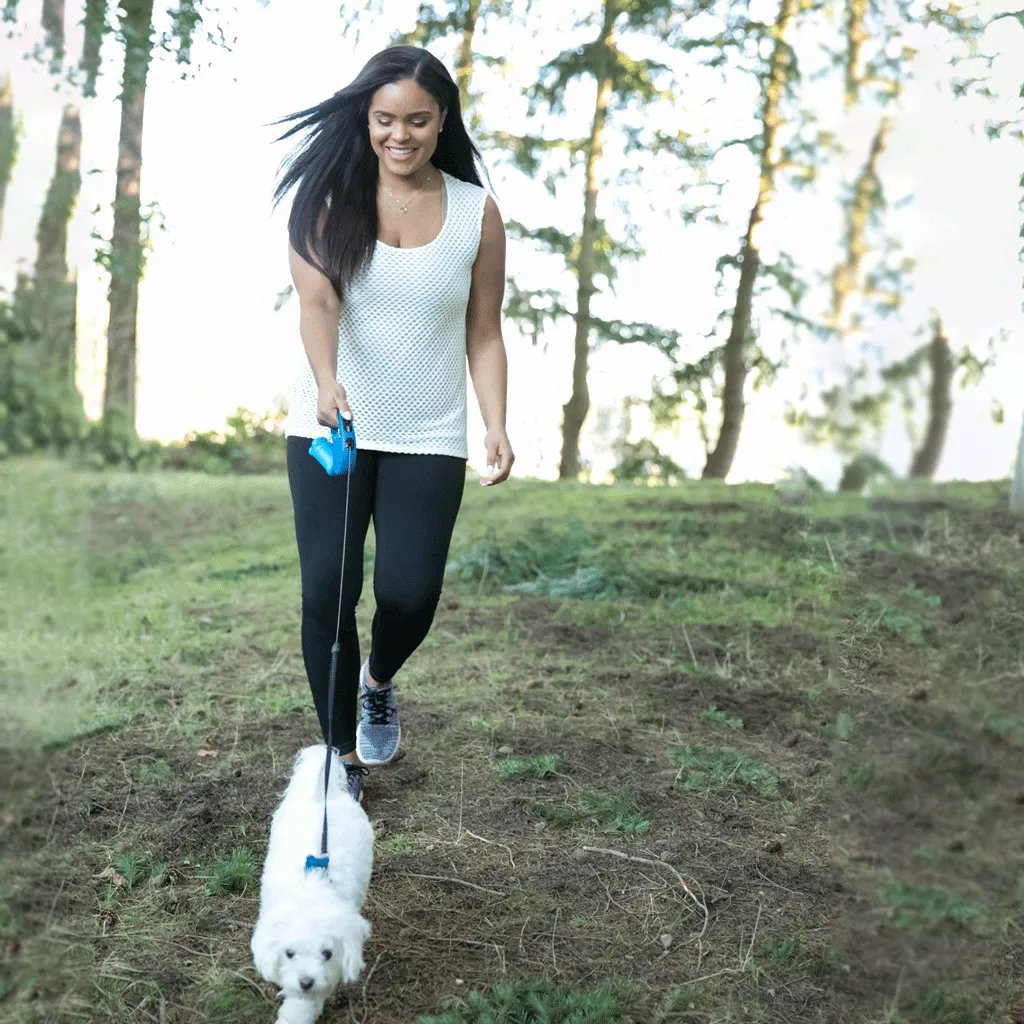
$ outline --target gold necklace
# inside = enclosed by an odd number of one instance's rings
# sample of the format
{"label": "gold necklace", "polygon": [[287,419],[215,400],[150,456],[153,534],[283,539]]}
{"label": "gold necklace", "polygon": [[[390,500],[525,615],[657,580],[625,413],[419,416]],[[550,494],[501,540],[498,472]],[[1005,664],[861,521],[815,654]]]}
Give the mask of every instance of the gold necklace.
{"label": "gold necklace", "polygon": [[420,189],[415,192],[413,196],[404,203],[395,196],[383,181],[379,181],[382,187],[388,195],[394,200],[398,207],[400,212],[404,214],[408,212],[410,205],[421,195],[427,190],[427,186],[433,181],[432,177],[429,182]]}

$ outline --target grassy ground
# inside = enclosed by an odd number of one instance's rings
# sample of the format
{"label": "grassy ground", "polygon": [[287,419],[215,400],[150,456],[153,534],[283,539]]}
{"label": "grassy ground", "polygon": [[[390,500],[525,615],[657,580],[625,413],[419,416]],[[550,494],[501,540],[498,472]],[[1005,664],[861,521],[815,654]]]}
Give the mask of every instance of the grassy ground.
{"label": "grassy ground", "polygon": [[[526,1004],[525,989],[453,1001],[523,980],[554,1019],[682,1024],[796,1022],[986,1024],[1012,1018],[1024,995],[1024,524],[1009,517],[1001,487],[951,487],[868,502],[821,498],[806,506],[782,506],[768,487],[604,488],[515,482],[492,491],[470,486],[452,549],[453,565],[432,634],[400,676],[406,756],[368,778],[367,807],[378,833],[377,862],[367,912],[374,925],[364,982],[341,995],[325,1020],[363,1022],[483,1019],[483,1002]],[[270,1021],[273,999],[251,970],[248,948],[269,818],[297,748],[317,738],[300,657],[297,567],[285,480],[71,474],[50,463],[9,463],[0,468],[5,511],[0,810],[0,1021]],[[360,626],[373,607],[368,586]]]}

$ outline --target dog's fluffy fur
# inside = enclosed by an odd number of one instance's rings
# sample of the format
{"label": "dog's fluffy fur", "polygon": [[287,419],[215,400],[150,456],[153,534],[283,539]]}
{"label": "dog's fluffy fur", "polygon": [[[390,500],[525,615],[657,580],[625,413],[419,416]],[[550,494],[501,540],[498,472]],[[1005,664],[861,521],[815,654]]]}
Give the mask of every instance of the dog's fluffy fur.
{"label": "dog's fluffy fur", "polygon": [[347,792],[345,771],[337,755],[332,762],[328,806],[329,834],[329,870],[304,871],[307,855],[319,855],[323,816],[325,745],[306,747],[298,754],[290,782],[272,820],[268,850],[262,876],[260,911],[251,944],[256,969],[263,978],[279,986],[284,1000],[277,1019],[280,1024],[312,1024],[322,1011],[324,1003],[341,982],[355,982],[364,966],[363,946],[370,933],[370,925],[360,914],[370,880],[373,852],[373,830],[364,810]]}

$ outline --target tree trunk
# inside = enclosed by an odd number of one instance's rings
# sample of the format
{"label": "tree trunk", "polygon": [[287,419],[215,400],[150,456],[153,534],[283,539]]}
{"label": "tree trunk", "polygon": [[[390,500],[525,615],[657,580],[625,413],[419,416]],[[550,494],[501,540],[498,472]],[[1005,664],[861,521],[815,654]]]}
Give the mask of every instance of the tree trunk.
{"label": "tree trunk", "polygon": [[474,57],[473,42],[479,16],[481,0],[468,0],[465,18],[462,24],[462,35],[456,67],[456,80],[459,89],[461,110],[465,116],[471,106],[471,89]]}
{"label": "tree trunk", "polygon": [[121,26],[125,41],[124,70],[121,97],[121,116],[113,232],[110,256],[110,307],[104,405],[104,418],[116,412],[130,428],[134,426],[136,410],[136,363],[138,288],[142,265],[140,209],[144,101],[152,44],[152,14],[154,0],[121,0]]}
{"label": "tree trunk", "polygon": [[880,157],[884,153],[887,137],[893,126],[892,119],[883,116],[873,139],[869,155],[854,184],[847,212],[846,236],[845,240],[846,260],[835,268],[832,281],[832,327],[841,337],[846,334],[850,326],[847,311],[847,301],[861,286],[861,270],[864,257],[867,253],[866,232],[873,212],[881,202],[882,192],[877,167]]}
{"label": "tree trunk", "polygon": [[1018,450],[1010,497],[1010,507],[1012,511],[1024,515],[1024,422],[1022,428],[1018,446]]}
{"label": "tree trunk", "polygon": [[591,299],[593,294],[598,224],[596,211],[598,188],[597,167],[602,154],[604,132],[613,83],[611,60],[616,18],[619,12],[618,0],[605,0],[599,66],[596,76],[596,101],[588,144],[585,175],[584,213],[577,266],[578,284],[571,397],[563,407],[562,444],[559,472],[559,479],[575,479],[580,471],[579,450],[579,437],[589,409],[590,399],[587,380],[591,318]]}
{"label": "tree trunk", "polygon": [[955,370],[953,358],[948,339],[943,332],[941,318],[936,318],[933,325],[933,337],[930,345],[929,358],[931,370],[931,382],[929,398],[929,416],[927,430],[921,446],[913,458],[909,475],[914,478],[932,479],[936,471],[944,448],[951,417],[953,404],[952,389]]}
{"label": "tree trunk", "polygon": [[65,0],[43,0],[41,16],[41,22],[45,38],[45,45],[51,52],[53,70],[58,70],[62,66],[65,50],[65,32],[64,28],[65,12]]}
{"label": "tree trunk", "polygon": [[75,305],[77,289],[74,275],[69,275],[67,259],[67,240],[68,224],[77,203],[81,187],[81,127],[79,111],[75,106],[66,106],[59,131],[55,173],[45,200],[37,234],[38,250],[35,268],[36,308],[41,321],[45,351],[52,370],[57,378],[74,388],[76,360],[76,314]]}
{"label": "tree trunk", "polygon": [[862,80],[861,61],[861,51],[867,36],[865,22],[869,6],[869,0],[846,0],[846,15],[847,52],[845,64],[845,103],[848,108],[857,101]]}
{"label": "tree trunk", "polygon": [[13,89],[10,77],[4,77],[0,82],[0,236],[2,236],[3,222],[7,188],[11,179],[16,158],[18,145],[17,128],[14,117],[13,96]]}
{"label": "tree trunk", "polygon": [[724,479],[730,470],[738,445],[745,408],[745,381],[747,373],[747,352],[751,323],[753,291],[760,265],[757,236],[767,205],[773,197],[779,158],[776,148],[778,131],[782,124],[781,103],[792,59],[784,37],[797,11],[797,0],[781,0],[773,33],[775,42],[765,86],[762,114],[762,138],[758,194],[751,212],[742,251],[740,277],[729,336],[725,345],[724,359],[725,381],[722,399],[722,422],[716,447],[708,456],[702,475],[702,479]]}

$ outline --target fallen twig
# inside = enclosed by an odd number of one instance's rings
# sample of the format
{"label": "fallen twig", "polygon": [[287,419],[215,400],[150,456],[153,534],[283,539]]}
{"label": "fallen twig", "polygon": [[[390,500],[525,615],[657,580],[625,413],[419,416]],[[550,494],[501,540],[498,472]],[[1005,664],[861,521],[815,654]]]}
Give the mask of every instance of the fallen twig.
{"label": "fallen twig", "polygon": [[507,851],[510,859],[511,868],[515,869],[515,864],[512,851],[510,847],[504,844],[491,840],[485,838],[467,829],[463,831],[468,835],[478,840],[488,844],[500,846]]}
{"label": "fallen twig", "polygon": [[664,861],[630,855],[612,849],[583,846],[584,852],[593,853],[611,856],[628,861],[661,867],[670,871],[676,878],[684,892],[702,912],[704,920],[702,928],[696,937],[699,942],[703,937],[709,925],[709,913],[705,901],[697,897],[688,885],[682,875],[671,865]]}
{"label": "fallen twig", "polygon": [[505,896],[507,893],[483,887],[474,883],[463,880],[456,877],[432,875],[408,872],[405,872],[406,877],[411,877],[445,882],[449,882],[467,887],[482,892],[498,896]]}
{"label": "fallen twig", "polygon": [[[368,1001],[367,996],[369,983],[380,961],[384,955],[383,950],[376,958],[373,964],[367,973],[362,986],[361,993],[361,998],[362,1014],[357,1023],[358,1024],[365,1024],[368,1016]],[[357,1020],[350,1006],[350,1015],[353,1021]]]}

